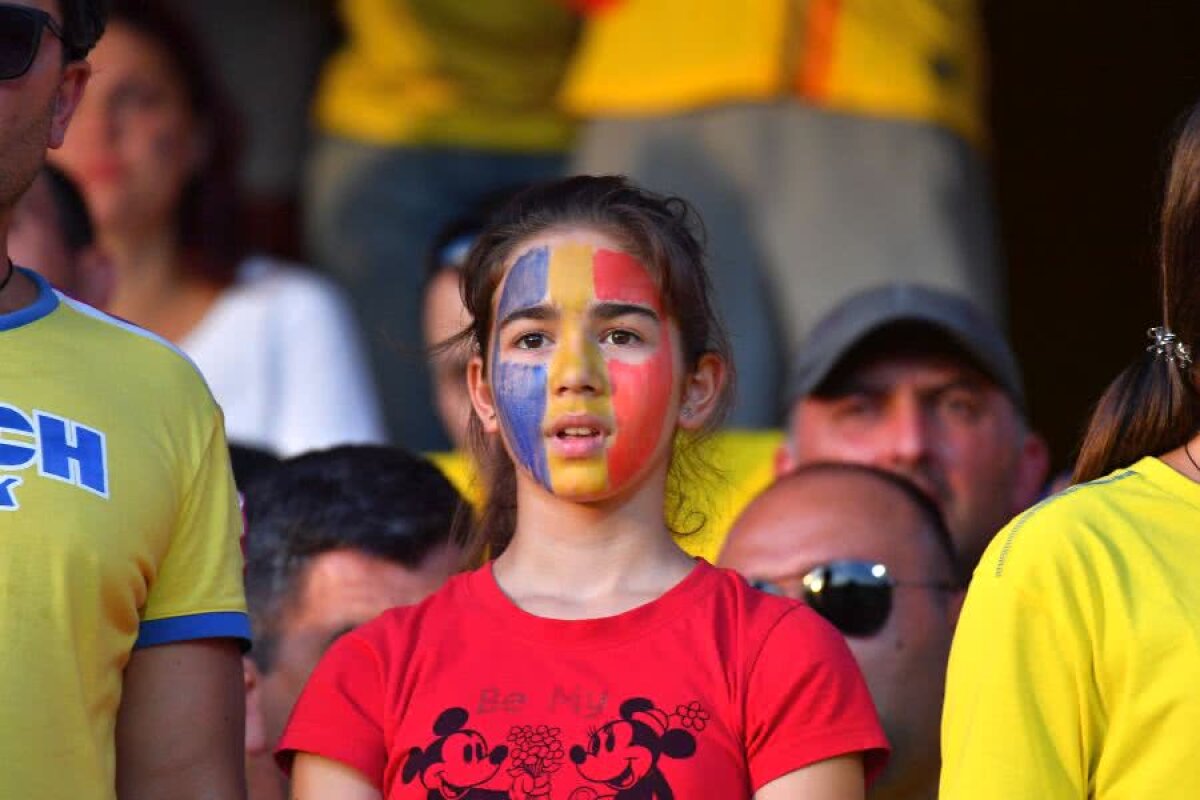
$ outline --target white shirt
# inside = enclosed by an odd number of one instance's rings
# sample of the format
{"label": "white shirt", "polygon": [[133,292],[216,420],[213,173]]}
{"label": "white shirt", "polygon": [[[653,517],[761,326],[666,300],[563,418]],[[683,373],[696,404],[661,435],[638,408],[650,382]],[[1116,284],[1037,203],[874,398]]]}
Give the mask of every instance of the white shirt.
{"label": "white shirt", "polygon": [[253,257],[241,263],[235,283],[223,292],[203,319],[179,344],[203,373],[225,416],[229,441],[260,447],[284,456],[346,443],[382,443],[386,439],[377,397],[353,316],[343,295],[332,282],[310,271],[263,257]]}

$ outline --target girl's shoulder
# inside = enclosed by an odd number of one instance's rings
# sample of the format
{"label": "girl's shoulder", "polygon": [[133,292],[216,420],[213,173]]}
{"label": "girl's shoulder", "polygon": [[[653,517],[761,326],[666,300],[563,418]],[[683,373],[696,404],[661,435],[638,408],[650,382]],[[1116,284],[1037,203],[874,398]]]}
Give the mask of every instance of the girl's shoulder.
{"label": "girl's shoulder", "polygon": [[789,651],[801,660],[807,654],[819,660],[832,650],[839,659],[845,647],[843,639],[833,626],[804,603],[793,599],[767,593],[754,588],[737,572],[726,568],[708,567],[712,574],[709,596],[714,631],[728,640],[728,644],[747,654],[752,663],[765,652],[775,650]]}

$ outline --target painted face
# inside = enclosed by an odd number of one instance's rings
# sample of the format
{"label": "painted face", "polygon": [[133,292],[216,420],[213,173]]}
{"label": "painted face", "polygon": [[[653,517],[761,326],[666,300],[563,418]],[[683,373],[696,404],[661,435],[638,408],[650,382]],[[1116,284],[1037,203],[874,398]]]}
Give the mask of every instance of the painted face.
{"label": "painted face", "polygon": [[586,497],[619,491],[640,474],[672,427],[669,411],[676,383],[672,333],[656,283],[643,264],[627,254],[576,240],[533,248],[517,258],[506,277],[496,312],[491,359],[491,383],[501,426],[515,460],[542,485],[557,495]]}

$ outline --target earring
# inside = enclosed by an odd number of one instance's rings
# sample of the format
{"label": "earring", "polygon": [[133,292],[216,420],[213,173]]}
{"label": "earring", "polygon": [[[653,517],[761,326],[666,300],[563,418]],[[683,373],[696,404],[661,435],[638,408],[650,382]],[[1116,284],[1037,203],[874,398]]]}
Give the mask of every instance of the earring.
{"label": "earring", "polygon": [[686,406],[682,408],[680,413],[682,418],[686,419],[690,419],[694,413],[691,407]]}

